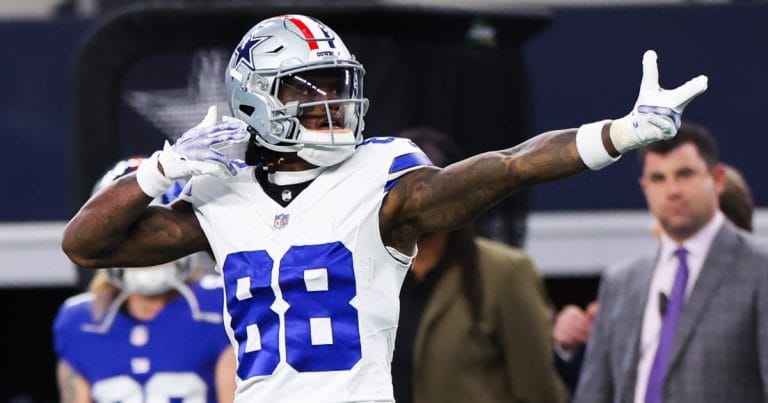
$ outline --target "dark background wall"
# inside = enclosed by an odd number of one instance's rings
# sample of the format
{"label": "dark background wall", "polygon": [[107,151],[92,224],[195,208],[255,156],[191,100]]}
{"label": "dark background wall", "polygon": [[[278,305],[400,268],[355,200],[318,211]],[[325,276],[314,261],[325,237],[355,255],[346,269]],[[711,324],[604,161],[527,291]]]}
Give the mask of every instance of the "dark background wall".
{"label": "dark background wall", "polygon": [[[758,206],[768,204],[768,189],[764,186],[768,137],[762,132],[768,86],[768,23],[768,6],[745,5],[737,6],[633,7],[553,10],[551,24],[521,47],[531,93],[532,132],[578,125],[585,122],[622,116],[630,109],[637,94],[641,73],[640,59],[644,50],[653,47],[659,54],[661,84],[669,89],[702,72],[710,76],[710,90],[688,108],[684,117],[710,126],[720,142],[724,159],[743,170],[754,191]],[[71,174],[72,129],[70,113],[71,79],[77,48],[93,21],[59,20],[49,22],[0,22],[0,74],[0,87],[4,92],[4,101],[0,105],[0,133],[5,169],[0,170],[0,180],[7,192],[0,200],[0,222],[66,220],[72,211]],[[3,317],[10,320],[3,328],[0,352],[0,401],[8,401],[12,396],[27,395],[34,401],[56,401],[49,323],[63,298],[77,291],[73,288],[19,289],[0,289]],[[636,184],[637,166],[631,154],[610,169],[538,187],[530,191],[530,207],[534,210],[645,208]],[[585,300],[594,294],[595,278],[579,285],[582,295],[575,294],[559,280],[549,280],[550,290],[558,296],[557,303],[567,302],[567,298]],[[451,118],[470,122],[490,107],[488,99],[472,99],[462,103],[462,110],[450,110]],[[452,75],[457,80],[489,70],[489,66],[466,65]],[[471,149],[476,144],[471,129],[454,134]],[[500,147],[516,143],[501,133],[497,140]],[[423,74],[436,74],[433,60]],[[446,82],[446,90],[456,84]],[[21,270],[13,266],[1,270]]]}
{"label": "dark background wall", "polygon": [[91,23],[83,21],[32,21],[26,22],[0,22],[0,85],[4,97],[0,105],[0,144],[2,148],[4,169],[0,169],[0,182],[9,192],[0,199],[0,222],[48,220],[65,220],[70,210],[69,197],[72,135],[70,113],[71,89],[71,72],[76,59],[76,49],[81,38]]}
{"label": "dark background wall", "polygon": [[[768,204],[768,188],[760,185],[767,162],[763,155],[768,139],[762,132],[768,86],[768,46],[764,40],[768,35],[768,5],[719,5],[715,6],[590,8],[552,10],[552,24],[522,45],[531,91],[534,132],[564,127],[572,127],[588,121],[621,116],[629,110],[636,96],[641,74],[641,57],[644,49],[653,48],[659,53],[660,78],[662,86],[671,88],[700,73],[710,75],[710,89],[686,111],[685,117],[709,126],[718,138],[724,159],[742,169],[753,188],[758,206]],[[61,20],[49,22],[8,22],[0,24],[0,36],[13,39],[0,42],[0,88],[4,88],[5,100],[0,106],[0,129],[6,169],[0,170],[0,182],[14,192],[0,200],[0,221],[65,220],[71,212],[71,151],[73,135],[71,129],[71,75],[76,55],[75,51],[92,21]],[[557,209],[644,208],[643,202],[636,188],[637,167],[632,156],[625,156],[623,161],[611,169],[532,189],[530,209]],[[450,110],[450,118],[469,121],[490,106],[485,99],[472,99],[463,110]],[[462,65],[455,79],[483,73],[487,66]],[[473,133],[468,130],[456,135],[473,150]],[[436,73],[434,60],[424,60],[425,76]],[[510,143],[504,134],[497,139],[500,147]],[[384,121],[386,117],[371,116],[372,121]],[[448,83],[436,93],[457,84]]]}
{"label": "dark background wall", "polygon": [[[768,101],[768,4],[670,7],[640,7],[565,9],[554,10],[552,25],[524,44],[524,55],[528,67],[535,113],[534,128],[538,131],[577,126],[584,122],[624,116],[632,106],[637,95],[641,76],[641,58],[645,49],[654,49],[658,52],[659,76],[662,87],[673,88],[701,73],[709,76],[709,90],[686,109],[683,118],[696,121],[710,128],[720,144],[722,159],[743,170],[752,187],[757,206],[768,205],[768,189],[765,176],[768,161],[765,157],[768,144],[763,122]],[[603,171],[532,189],[530,204],[532,209],[646,208],[637,184],[639,171],[635,155],[626,155],[621,162]]]}

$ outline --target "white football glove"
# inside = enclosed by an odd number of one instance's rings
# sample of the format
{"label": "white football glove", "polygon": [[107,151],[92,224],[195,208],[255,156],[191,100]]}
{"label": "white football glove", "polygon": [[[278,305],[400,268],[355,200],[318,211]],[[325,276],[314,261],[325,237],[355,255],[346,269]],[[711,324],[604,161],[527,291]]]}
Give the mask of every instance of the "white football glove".
{"label": "white football glove", "polygon": [[658,81],[657,55],[653,50],[649,50],[644,53],[643,60],[643,75],[637,100],[633,109],[627,116],[613,121],[610,130],[610,137],[616,149],[621,153],[631,150],[656,141],[668,139],[674,137],[681,123],[681,115],[686,105],[698,95],[704,92],[707,88],[708,80],[707,76],[701,75],[672,90],[665,90],[660,87]]}
{"label": "white football glove", "polygon": [[[216,124],[218,117],[217,106],[211,106],[201,123],[185,132],[172,146],[166,141],[162,151],[158,151],[141,164],[137,172],[137,180],[144,193],[151,197],[157,197],[165,192],[174,180],[182,180],[201,175],[210,175],[221,178],[237,175],[237,167],[245,166],[244,159],[250,135],[244,122],[230,117],[223,117],[223,123]],[[163,172],[158,169],[158,160]]]}
{"label": "white football glove", "polygon": [[236,167],[242,165],[250,135],[247,131],[245,123],[238,120],[226,120],[220,124],[216,125],[217,117],[217,106],[211,106],[206,116],[201,123],[184,133],[172,146],[166,141],[163,150],[159,156],[159,160],[166,177],[173,180],[184,179],[200,175],[211,175],[222,178],[233,176],[237,173]]}

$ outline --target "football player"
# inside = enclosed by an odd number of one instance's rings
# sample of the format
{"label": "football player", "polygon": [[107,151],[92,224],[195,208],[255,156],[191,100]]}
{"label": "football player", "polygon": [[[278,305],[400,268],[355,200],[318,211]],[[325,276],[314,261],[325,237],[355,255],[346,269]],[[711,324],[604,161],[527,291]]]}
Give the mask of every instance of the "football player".
{"label": "football player", "polygon": [[[89,200],[66,226],[62,247],[72,260],[83,267],[155,265],[198,251],[211,251],[224,276],[226,325],[238,357],[236,401],[284,402],[393,401],[390,367],[399,310],[398,291],[415,253],[416,241],[422,233],[459,228],[519,188],[606,166],[634,147],[675,135],[684,106],[707,88],[707,79],[703,75],[670,92],[659,87],[655,53],[649,50],[644,57],[640,96],[628,116],[542,134],[509,149],[484,153],[441,169],[432,166],[424,153],[407,139],[390,137],[362,138],[367,101],[363,96],[363,68],[332,29],[315,19],[295,14],[264,19],[248,31],[234,50],[224,76],[233,117],[220,122],[214,107],[200,124],[141,164],[136,174],[126,176]],[[173,180],[189,179],[181,197],[170,209],[147,207],[151,199],[163,193]]]}
{"label": "football player", "polygon": [[[221,276],[200,275],[204,258],[193,255],[154,267],[137,269],[112,268],[97,273],[91,283],[89,292],[69,298],[60,309],[53,326],[56,353],[58,357],[57,375],[62,402],[139,402],[166,401],[175,398],[188,402],[232,402],[235,388],[235,356],[224,330],[222,314],[223,299]],[[128,172],[134,172],[142,160],[135,158],[120,162],[97,183],[95,191]],[[173,198],[172,192],[161,198]]]}

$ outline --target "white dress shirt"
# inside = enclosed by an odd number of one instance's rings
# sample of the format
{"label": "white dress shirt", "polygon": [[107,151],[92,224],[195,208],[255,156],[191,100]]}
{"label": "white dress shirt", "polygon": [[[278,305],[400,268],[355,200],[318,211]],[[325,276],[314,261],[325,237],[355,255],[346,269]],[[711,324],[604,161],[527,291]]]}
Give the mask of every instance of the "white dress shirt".
{"label": "white dress shirt", "polygon": [[698,232],[680,245],[663,233],[660,240],[660,249],[659,258],[654,269],[650,285],[643,319],[639,359],[637,369],[637,379],[635,387],[635,403],[644,403],[648,379],[659,342],[659,337],[663,319],[660,309],[660,292],[669,298],[679,264],[675,251],[681,246],[686,249],[687,253],[686,257],[689,274],[685,295],[686,301],[689,297],[699,275],[714,238],[724,222],[724,216],[719,210],[713,218]]}

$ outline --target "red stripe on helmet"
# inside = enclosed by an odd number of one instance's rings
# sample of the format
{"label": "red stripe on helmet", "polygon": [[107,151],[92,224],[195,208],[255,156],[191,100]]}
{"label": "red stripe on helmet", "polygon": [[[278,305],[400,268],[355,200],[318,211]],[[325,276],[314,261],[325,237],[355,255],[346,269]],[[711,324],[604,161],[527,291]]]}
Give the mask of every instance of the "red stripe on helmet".
{"label": "red stripe on helmet", "polygon": [[299,19],[295,17],[287,17],[287,19],[295,25],[301,32],[304,36],[308,43],[310,49],[313,50],[318,49],[318,46],[314,36],[309,28],[304,22]]}

